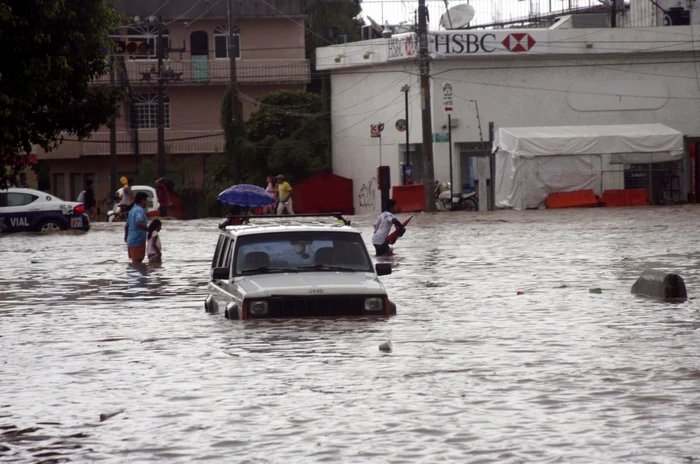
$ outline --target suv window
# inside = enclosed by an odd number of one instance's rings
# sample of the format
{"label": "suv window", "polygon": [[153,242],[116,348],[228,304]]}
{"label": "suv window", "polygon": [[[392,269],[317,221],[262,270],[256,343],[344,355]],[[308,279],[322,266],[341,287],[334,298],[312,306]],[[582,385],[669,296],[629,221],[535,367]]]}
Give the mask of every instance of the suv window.
{"label": "suv window", "polygon": [[292,232],[270,233],[255,235],[245,235],[237,238],[234,275],[243,275],[253,273],[262,268],[270,272],[317,272],[341,270],[364,272],[373,272],[371,261],[360,235],[356,233],[346,232],[306,231],[308,232]]}
{"label": "suv window", "polygon": [[22,193],[8,193],[4,194],[0,194],[0,207],[4,206],[9,207],[18,206],[22,206],[30,204],[38,198],[38,196],[30,194]]}
{"label": "suv window", "polygon": [[231,237],[221,234],[219,238],[212,263],[212,268],[217,267],[229,267],[231,262],[232,246],[233,240]]}

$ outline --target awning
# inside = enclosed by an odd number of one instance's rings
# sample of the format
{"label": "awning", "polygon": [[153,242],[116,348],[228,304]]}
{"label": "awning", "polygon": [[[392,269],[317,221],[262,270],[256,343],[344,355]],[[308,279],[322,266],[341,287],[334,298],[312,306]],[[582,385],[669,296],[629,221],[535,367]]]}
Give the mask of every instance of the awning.
{"label": "awning", "polygon": [[[670,161],[682,158],[684,150],[682,133],[663,124],[630,124],[624,125],[558,126],[507,128],[498,128],[494,149],[511,154],[512,157],[533,158],[543,156],[621,154],[633,154],[637,163]],[[645,153],[650,155],[646,161]]]}

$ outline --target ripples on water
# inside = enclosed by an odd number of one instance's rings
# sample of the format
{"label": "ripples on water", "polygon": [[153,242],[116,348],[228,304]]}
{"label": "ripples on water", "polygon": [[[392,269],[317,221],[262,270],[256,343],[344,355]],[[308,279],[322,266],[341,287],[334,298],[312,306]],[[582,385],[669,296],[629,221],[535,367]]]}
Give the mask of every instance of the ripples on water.
{"label": "ripples on water", "polygon": [[[202,306],[218,221],[165,222],[162,234],[165,257],[163,265],[142,270],[128,266],[121,225],[99,223],[88,234],[18,235],[0,237],[0,460],[23,462],[103,461],[108,462],[389,462],[629,462],[688,463],[700,460],[700,360],[700,323],[697,300],[700,208],[685,207],[439,214],[417,214],[392,258],[395,273],[382,279],[400,313],[390,320],[326,320],[239,322],[204,313]],[[685,279],[691,301],[671,305],[631,296],[630,287],[645,267],[677,270]],[[368,244],[374,217],[355,217],[352,224],[361,229]],[[391,339],[394,352],[380,352],[377,345]],[[100,413],[123,412],[100,423]],[[588,293],[590,287],[602,287],[602,294]]]}

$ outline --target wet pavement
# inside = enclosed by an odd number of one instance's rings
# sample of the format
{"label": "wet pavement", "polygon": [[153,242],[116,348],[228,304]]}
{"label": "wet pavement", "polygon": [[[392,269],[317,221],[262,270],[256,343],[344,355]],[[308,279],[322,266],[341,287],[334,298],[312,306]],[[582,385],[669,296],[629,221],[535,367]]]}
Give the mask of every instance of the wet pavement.
{"label": "wet pavement", "polygon": [[[164,264],[144,270],[128,266],[121,225],[99,223],[88,233],[2,236],[0,245],[0,462],[239,462],[246,463],[321,462],[365,463],[508,462],[619,462],[688,463],[700,461],[700,305],[696,299],[700,285],[700,207],[666,207],[475,213],[416,214],[392,258],[394,274],[382,278],[399,314],[389,320],[311,320],[240,322],[205,313],[202,307],[219,220],[165,221],[162,233]],[[671,305],[630,295],[630,287],[645,268],[668,269],[685,277],[690,301]],[[368,244],[374,217],[355,216],[352,224],[361,229]],[[379,351],[378,345],[391,339],[393,352]],[[100,422],[100,415],[119,413]]]}

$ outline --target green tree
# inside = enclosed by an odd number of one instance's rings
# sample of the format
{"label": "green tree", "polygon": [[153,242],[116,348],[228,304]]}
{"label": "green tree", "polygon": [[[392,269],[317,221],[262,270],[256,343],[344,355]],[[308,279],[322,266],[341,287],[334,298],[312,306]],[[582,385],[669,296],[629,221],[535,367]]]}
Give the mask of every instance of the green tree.
{"label": "green tree", "polygon": [[89,86],[91,80],[107,72],[108,67],[103,50],[108,44],[107,34],[119,25],[119,17],[110,6],[99,0],[6,0],[0,3],[0,41],[3,45],[3,58],[0,62],[0,188],[12,182],[22,167],[23,153],[31,152],[33,143],[48,151],[60,145],[64,133],[84,137],[110,121],[117,113],[122,92],[105,86]]}
{"label": "green tree", "polygon": [[267,94],[259,99],[260,109],[250,117],[246,124],[249,140],[253,145],[254,150],[249,151],[242,164],[246,179],[250,183],[263,184],[267,175],[285,174],[293,181],[301,180],[319,172],[330,170],[330,118],[323,110],[323,101],[319,95],[302,91],[282,90]]}
{"label": "green tree", "polygon": [[[214,178],[218,181],[230,181],[237,185],[241,182],[243,161],[255,149],[248,140],[245,124],[239,116],[235,122],[233,117],[232,94],[233,90],[230,86],[222,102],[220,117],[220,123],[224,132],[225,144],[224,148],[225,162],[216,170]],[[237,114],[242,116],[242,104],[238,100],[238,109]]]}

